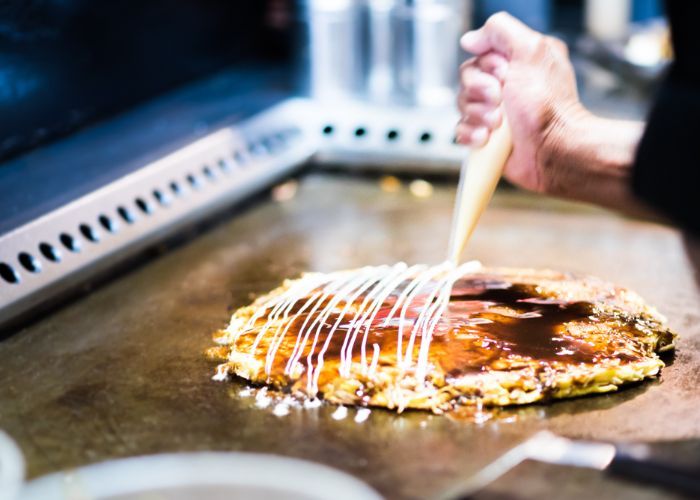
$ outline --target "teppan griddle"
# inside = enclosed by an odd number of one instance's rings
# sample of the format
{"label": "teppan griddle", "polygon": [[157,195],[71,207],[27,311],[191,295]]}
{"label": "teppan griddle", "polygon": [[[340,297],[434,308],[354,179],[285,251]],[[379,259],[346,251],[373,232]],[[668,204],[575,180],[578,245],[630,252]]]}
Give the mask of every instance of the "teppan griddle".
{"label": "teppan griddle", "polygon": [[[431,198],[416,198],[404,187],[396,193],[382,192],[376,179],[312,173],[301,179],[296,197],[285,202],[263,201],[250,205],[191,241],[128,272],[0,342],[0,426],[18,442],[27,460],[29,477],[112,458],[182,450],[240,450],[276,453],[324,463],[358,476],[389,498],[421,498],[441,493],[460,475],[469,475],[540,428],[573,438],[624,441],[682,440],[700,437],[700,296],[696,279],[700,248],[669,227],[624,218],[599,210],[512,191],[498,192],[465,254],[489,265],[542,267],[593,274],[636,290],[668,317],[671,325],[681,335],[675,356],[668,357],[661,377],[611,394],[507,410],[507,417],[480,424],[417,412],[395,413],[375,409],[365,423],[330,418],[334,408],[295,409],[282,418],[255,406],[253,399],[236,396],[244,382],[212,382],[213,366],[202,353],[211,345],[211,333],[226,324],[232,310],[302,271],[338,269],[400,261],[434,263],[444,259],[454,192],[452,184],[436,185]],[[478,497],[656,498],[670,492],[612,479],[598,472],[526,462],[480,493]],[[678,442],[676,454],[692,459],[690,448]]]}

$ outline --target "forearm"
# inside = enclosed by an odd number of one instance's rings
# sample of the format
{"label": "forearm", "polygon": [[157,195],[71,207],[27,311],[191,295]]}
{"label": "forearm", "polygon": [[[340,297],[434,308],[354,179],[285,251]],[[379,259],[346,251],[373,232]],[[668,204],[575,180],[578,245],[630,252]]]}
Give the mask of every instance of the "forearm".
{"label": "forearm", "polygon": [[569,110],[566,116],[560,119],[547,136],[540,160],[546,181],[543,187],[548,194],[597,204],[641,216],[650,216],[649,210],[632,193],[631,176],[636,150],[643,132],[644,124],[640,122],[606,119],[593,115],[582,107],[575,110]]}
{"label": "forearm", "polygon": [[[462,84],[458,104],[462,117],[456,131],[459,141],[474,146],[482,145],[501,121],[493,117],[504,110],[511,128],[513,150],[505,165],[503,177],[519,187],[556,196],[597,204],[647,218],[659,219],[635,194],[633,179],[638,181],[636,186],[641,193],[649,183],[634,165],[644,126],[641,122],[614,120],[597,117],[584,108],[578,97],[575,74],[566,47],[561,41],[535,32],[505,12],[491,17],[482,28],[466,33],[461,41],[463,48],[476,56],[464,63],[460,71]],[[644,172],[651,172],[653,191],[655,171],[649,168]]]}

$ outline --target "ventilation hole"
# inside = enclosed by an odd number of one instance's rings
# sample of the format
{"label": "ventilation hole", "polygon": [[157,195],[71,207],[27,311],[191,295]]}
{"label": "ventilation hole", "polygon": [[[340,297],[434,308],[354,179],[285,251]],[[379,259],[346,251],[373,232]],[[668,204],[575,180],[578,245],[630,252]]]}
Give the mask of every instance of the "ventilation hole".
{"label": "ventilation hole", "polygon": [[153,212],[153,207],[147,201],[142,198],[136,198],[135,201],[136,206],[141,210],[144,214],[149,215]]}
{"label": "ventilation hole", "polygon": [[188,182],[194,189],[198,189],[201,187],[201,183],[200,179],[196,176],[192,174],[188,174],[186,178]]}
{"label": "ventilation hole", "polygon": [[118,227],[115,221],[114,221],[109,217],[103,214],[98,217],[99,222],[104,229],[111,233],[115,233],[117,231]]}
{"label": "ventilation hole", "polygon": [[21,265],[27,270],[34,273],[41,271],[41,265],[39,261],[27,252],[23,252],[18,255],[18,259]]}
{"label": "ventilation hole", "polygon": [[432,134],[431,133],[426,131],[421,134],[419,138],[420,142],[425,143],[429,142],[432,138]]}
{"label": "ventilation hole", "polygon": [[229,173],[231,170],[231,165],[225,159],[221,158],[222,159],[219,159],[217,163],[219,167],[220,170],[225,173]]}
{"label": "ventilation hole", "polygon": [[85,238],[94,243],[99,242],[99,233],[93,229],[90,225],[84,223],[79,226],[80,231]]}
{"label": "ventilation hole", "polygon": [[236,163],[240,165],[244,165],[247,161],[246,157],[239,151],[235,151],[233,154],[233,158]]}
{"label": "ventilation hole", "polygon": [[322,130],[323,134],[329,136],[333,134],[335,129],[334,128],[332,125],[328,124],[329,125],[324,126]]}
{"label": "ventilation hole", "polygon": [[367,132],[366,128],[362,127],[359,127],[355,129],[354,135],[359,138],[360,137],[364,137],[367,133]]}
{"label": "ventilation hole", "polygon": [[52,245],[45,242],[42,242],[39,246],[39,250],[44,257],[50,261],[55,262],[60,262],[61,258],[61,254],[59,250]]}
{"label": "ventilation hole", "polygon": [[178,182],[174,181],[170,182],[169,186],[172,192],[177,196],[179,196],[183,194],[182,188]]}
{"label": "ventilation hole", "polygon": [[272,153],[279,149],[280,143],[275,136],[268,136],[262,140],[262,145],[268,153]]}
{"label": "ventilation hole", "polygon": [[131,224],[135,221],[135,218],[131,211],[126,208],[122,206],[121,206],[119,207],[118,207],[117,211],[120,216],[126,223]]}
{"label": "ventilation hole", "polygon": [[159,204],[163,206],[168,206],[170,203],[170,199],[168,195],[157,189],[155,189],[152,194]]}
{"label": "ventilation hole", "polygon": [[15,269],[6,263],[0,261],[0,276],[7,282],[11,284],[15,284],[19,283],[20,279],[19,274],[15,270]]}
{"label": "ventilation hole", "polygon": [[248,147],[248,150],[252,156],[261,156],[267,153],[267,151],[265,147],[262,143],[258,142],[254,143],[250,143]]}
{"label": "ventilation hole", "polygon": [[280,145],[282,147],[286,145],[287,143],[287,135],[283,132],[277,132],[274,136],[276,140]]}
{"label": "ventilation hole", "polygon": [[216,181],[216,176],[209,166],[205,166],[201,169],[205,177],[212,181]]}
{"label": "ventilation hole", "polygon": [[396,130],[392,130],[394,129],[387,131],[387,139],[391,141],[397,140],[399,136],[399,132]]}
{"label": "ventilation hole", "polygon": [[74,237],[67,233],[62,233],[59,238],[61,242],[65,248],[72,252],[80,252],[80,244]]}

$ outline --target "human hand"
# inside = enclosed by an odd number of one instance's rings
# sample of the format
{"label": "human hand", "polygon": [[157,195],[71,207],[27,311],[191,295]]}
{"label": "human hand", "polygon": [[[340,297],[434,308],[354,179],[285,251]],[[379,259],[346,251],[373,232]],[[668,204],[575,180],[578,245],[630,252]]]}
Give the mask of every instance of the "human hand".
{"label": "human hand", "polygon": [[485,144],[492,131],[501,124],[505,110],[511,128],[513,144],[513,151],[505,166],[504,176],[517,185],[538,192],[556,192],[558,183],[565,182],[560,179],[566,172],[556,167],[551,160],[567,137],[567,127],[571,122],[586,119],[589,114],[579,102],[574,73],[565,44],[559,40],[534,31],[506,13],[499,13],[490,17],[482,28],[466,33],[461,40],[462,48],[475,55],[460,67],[461,87],[458,98],[458,105],[462,118],[457,127],[456,134],[458,142],[474,146]]}

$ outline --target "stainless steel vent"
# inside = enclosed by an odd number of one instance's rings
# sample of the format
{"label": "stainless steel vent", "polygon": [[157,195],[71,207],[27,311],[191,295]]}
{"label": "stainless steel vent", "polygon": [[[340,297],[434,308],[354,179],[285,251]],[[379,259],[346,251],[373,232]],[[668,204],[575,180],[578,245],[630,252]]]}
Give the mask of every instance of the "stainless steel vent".
{"label": "stainless steel vent", "polygon": [[310,161],[320,166],[414,170],[422,172],[456,171],[466,149],[453,143],[453,131],[457,116],[453,110],[425,109],[393,107],[382,108],[358,102],[330,106],[303,99],[290,99],[240,123],[223,128],[74,201],[0,237],[0,326],[19,318],[41,303],[99,271],[103,270],[182,227],[270,185]]}
{"label": "stainless steel vent", "polygon": [[223,129],[141,168],[135,172],[0,237],[0,324],[13,320],[44,300],[92,273],[152,243],[158,238],[219,207],[231,204],[270,184],[310,158],[316,148],[294,121],[309,106],[303,101],[290,100],[238,125]]}
{"label": "stainless steel vent", "polygon": [[318,139],[318,152],[314,158],[317,163],[367,168],[372,167],[384,170],[407,170],[421,172],[433,172],[456,171],[467,153],[467,148],[455,143],[454,130],[459,117],[455,109],[449,108],[380,107],[362,102],[345,102],[334,106],[318,105],[311,131]]}

